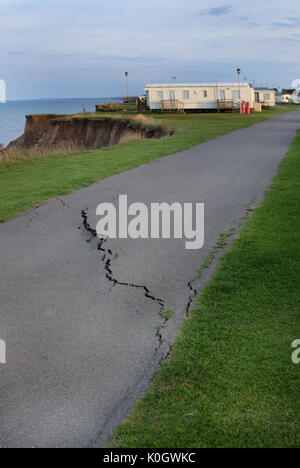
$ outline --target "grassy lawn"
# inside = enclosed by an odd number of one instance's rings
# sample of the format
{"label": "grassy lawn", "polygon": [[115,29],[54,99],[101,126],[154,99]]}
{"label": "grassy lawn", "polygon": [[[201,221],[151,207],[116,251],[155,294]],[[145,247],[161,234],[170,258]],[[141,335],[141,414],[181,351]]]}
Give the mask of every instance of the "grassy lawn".
{"label": "grassy lawn", "polygon": [[50,198],[68,193],[104,178],[158,158],[165,155],[181,151],[191,146],[241,128],[261,122],[273,116],[289,111],[291,109],[276,109],[242,117],[238,114],[189,114],[181,116],[175,115],[167,116],[153,115],[154,118],[165,120],[176,133],[172,136],[158,140],[148,140],[136,141],[105,149],[83,153],[45,156],[27,161],[21,161],[8,166],[0,165],[0,223],[19,214],[25,210]]}
{"label": "grassy lawn", "polygon": [[197,306],[185,320],[170,357],[155,376],[144,398],[138,402],[130,417],[117,430],[113,447],[177,448],[212,447],[300,447],[300,406],[299,402],[300,366],[292,363],[292,341],[300,338],[300,269],[299,265],[300,249],[300,219],[299,215],[300,197],[300,131],[287,156],[283,161],[264,202],[246,222],[230,250],[224,256],[216,274],[198,299]]}

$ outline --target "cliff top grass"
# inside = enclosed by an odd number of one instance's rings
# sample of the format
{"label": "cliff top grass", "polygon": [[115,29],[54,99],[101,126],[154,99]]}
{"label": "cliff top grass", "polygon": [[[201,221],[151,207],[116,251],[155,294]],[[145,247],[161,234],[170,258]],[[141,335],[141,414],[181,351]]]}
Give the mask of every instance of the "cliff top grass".
{"label": "cliff top grass", "polygon": [[66,114],[34,114],[26,117],[31,118],[33,121],[46,120],[50,121],[54,123],[59,122],[86,121],[121,121],[134,125],[141,127],[150,128],[159,128],[164,125],[166,131],[167,130],[165,121],[153,117],[149,115],[134,113],[119,114],[105,113],[93,113],[88,113]]}
{"label": "cliff top grass", "polygon": [[[18,157],[14,161],[2,159],[0,151],[0,222],[5,221],[48,199],[70,193],[77,189],[91,184],[102,179],[164,156],[182,151],[187,148],[227,133],[259,123],[269,118],[291,110],[277,108],[242,117],[238,114],[207,113],[199,114],[173,115],[159,115],[151,114],[152,120],[165,122],[174,133],[166,138],[137,140],[103,149],[84,152],[56,154],[26,157]],[[102,118],[95,115],[91,118]]]}
{"label": "cliff top grass", "polygon": [[114,121],[123,121],[129,124],[134,124],[141,127],[154,128],[158,128],[163,125],[166,125],[165,121],[153,117],[149,115],[140,114],[136,113],[135,114],[129,113],[120,114],[100,113],[80,113],[78,114],[66,115],[51,117],[52,120],[56,122],[67,121],[81,120],[94,121],[103,121],[107,120]]}
{"label": "cliff top grass", "polygon": [[26,116],[31,118],[34,120],[42,120],[61,121],[84,120],[105,120],[110,119],[115,120],[124,119],[129,120],[136,117],[137,113],[134,114],[130,113],[118,114],[112,113],[106,112],[108,113],[100,112],[102,113],[92,112],[84,112],[86,113],[66,114],[33,114]]}

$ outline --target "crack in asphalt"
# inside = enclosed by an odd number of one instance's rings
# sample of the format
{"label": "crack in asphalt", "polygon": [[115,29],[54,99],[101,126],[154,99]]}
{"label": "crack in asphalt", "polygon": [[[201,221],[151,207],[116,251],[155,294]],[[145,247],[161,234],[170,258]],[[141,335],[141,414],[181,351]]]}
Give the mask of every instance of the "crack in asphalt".
{"label": "crack in asphalt", "polygon": [[67,208],[69,208],[69,206],[62,198],[58,197],[55,199],[60,202],[62,205],[63,206]]}
{"label": "crack in asphalt", "polygon": [[188,299],[186,306],[186,316],[188,316],[194,300],[199,293],[203,286],[202,284],[197,290],[193,286],[193,282],[198,281],[203,274],[205,270],[212,270],[214,261],[219,261],[220,257],[224,254],[224,250],[226,251],[233,241],[239,231],[239,230],[244,223],[245,218],[249,218],[254,210],[259,206],[260,202],[257,203],[258,194],[256,193],[251,200],[247,205],[244,217],[240,219],[236,222],[236,226],[231,228],[228,234],[225,239],[229,242],[229,246],[222,237],[221,233],[218,240],[211,250],[209,256],[211,260],[207,267],[204,262],[200,267],[198,273],[193,279],[188,282],[188,287],[191,292]]}
{"label": "crack in asphalt", "polygon": [[[118,257],[119,253],[113,253],[111,249],[105,247],[106,238],[103,237],[98,239],[97,250],[103,253],[101,260],[104,265],[105,273],[106,278],[115,286],[121,286],[143,290],[145,297],[157,303],[159,307],[158,313],[162,320],[161,326],[157,327],[157,331],[155,335],[158,340],[158,345],[155,349],[154,356],[156,356],[164,341],[161,330],[165,328],[170,317],[164,316],[165,306],[165,301],[151,294],[149,288],[145,285],[141,285],[124,281],[120,281],[113,276],[112,261]],[[187,286],[190,292],[185,308],[185,314],[188,316],[193,303],[201,288],[196,289],[193,285],[194,281],[198,281],[203,272],[200,267],[197,275],[188,282]],[[81,211],[82,223],[84,228],[92,237],[86,241],[89,242],[98,237],[96,229],[92,228],[88,221],[87,209]],[[211,254],[211,262],[213,262],[217,256],[217,251],[222,250],[227,247],[227,243],[220,244],[221,240],[221,236],[220,238],[212,250]],[[166,354],[161,356],[158,363],[160,364],[169,357],[172,349],[172,344],[169,344],[168,350]],[[231,237],[237,232],[235,227],[228,237]]]}
{"label": "crack in asphalt", "polygon": [[[164,328],[169,318],[164,318],[163,314],[165,307],[165,301],[151,294],[149,289],[147,286],[123,281],[120,281],[113,276],[112,264],[112,260],[116,259],[120,255],[117,253],[113,254],[112,250],[103,246],[105,246],[106,238],[103,237],[99,239],[97,246],[97,250],[103,253],[101,260],[103,262],[105,271],[105,275],[108,280],[113,283],[113,286],[123,286],[131,288],[139,289],[143,290],[145,297],[157,303],[159,307],[158,314],[163,320],[162,325],[158,328],[155,336],[158,340],[158,345],[155,350],[154,355],[155,357],[158,352],[164,341],[160,329]],[[85,230],[87,232],[92,236],[87,242],[89,242],[93,239],[98,238],[97,231],[93,228],[91,226],[88,221],[87,209],[81,211],[82,223]],[[160,363],[166,358],[162,356],[159,362]]]}
{"label": "crack in asphalt", "polygon": [[188,282],[188,287],[191,292],[188,299],[185,310],[187,317],[190,309],[194,300],[198,293],[198,290],[193,287],[192,284],[197,278],[194,278]]}

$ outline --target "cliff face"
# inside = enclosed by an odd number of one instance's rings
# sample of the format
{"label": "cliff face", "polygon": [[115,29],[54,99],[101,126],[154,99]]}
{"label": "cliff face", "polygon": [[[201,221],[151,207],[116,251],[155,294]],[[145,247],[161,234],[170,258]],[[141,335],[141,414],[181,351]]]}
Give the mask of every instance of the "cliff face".
{"label": "cliff face", "polygon": [[39,149],[55,150],[60,149],[98,149],[107,146],[109,146],[133,139],[148,138],[161,138],[169,133],[162,125],[154,121],[149,124],[149,119],[144,118],[106,117],[96,118],[92,116],[69,116],[47,115],[31,115],[26,117],[26,122],[24,134],[18,139],[13,141],[8,145],[7,149],[18,149],[22,150]]}

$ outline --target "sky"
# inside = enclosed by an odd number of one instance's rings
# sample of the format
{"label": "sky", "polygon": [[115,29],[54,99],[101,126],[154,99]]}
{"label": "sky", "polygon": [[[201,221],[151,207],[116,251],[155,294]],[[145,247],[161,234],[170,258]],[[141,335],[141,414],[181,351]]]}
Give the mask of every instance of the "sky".
{"label": "sky", "polygon": [[25,99],[79,97],[105,97],[122,96],[126,93],[124,72],[129,72],[129,91],[130,95],[143,94],[144,84],[170,82],[175,74],[177,82],[226,81],[236,81],[236,68],[242,68],[242,79],[258,86],[281,87],[290,87],[293,79],[300,78],[300,0],[147,0],[0,0],[0,78],[6,81],[8,99]]}

